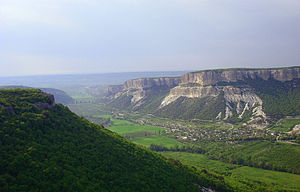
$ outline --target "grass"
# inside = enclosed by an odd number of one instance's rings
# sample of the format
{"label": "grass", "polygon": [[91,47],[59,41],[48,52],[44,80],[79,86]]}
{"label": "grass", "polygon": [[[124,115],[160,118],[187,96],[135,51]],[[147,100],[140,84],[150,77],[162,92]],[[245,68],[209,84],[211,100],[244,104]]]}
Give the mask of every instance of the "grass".
{"label": "grass", "polygon": [[114,126],[120,126],[133,125],[137,125],[133,123],[126,120],[116,119],[115,119],[110,115],[93,115],[93,117],[98,118],[103,118],[110,119],[113,123]]}
{"label": "grass", "polygon": [[115,126],[108,127],[108,129],[117,133],[121,135],[128,134],[126,133],[143,132],[153,132],[153,133],[157,132],[164,130],[163,128],[156,127],[152,126],[148,126],[142,125],[144,126],[138,125],[113,125]]}
{"label": "grass", "polygon": [[300,119],[287,118],[282,120],[281,121],[276,123],[276,125],[272,127],[272,130],[276,131],[280,131],[287,132],[292,130],[295,125],[300,124]]}
{"label": "grass", "polygon": [[86,95],[72,95],[71,97],[74,99],[90,99],[95,98],[93,96],[85,94]]}
{"label": "grass", "polygon": [[289,173],[267,170],[245,166],[236,165],[222,162],[220,161],[208,159],[209,158],[202,154],[194,154],[182,152],[160,152],[164,156],[179,160],[184,164],[188,165],[193,166],[199,170],[207,169],[210,172],[218,174],[224,177],[226,183],[232,186],[236,191],[240,191],[241,189],[250,191],[253,189],[249,189],[249,186],[253,186],[265,189],[267,191],[300,191],[300,175],[297,175]]}
{"label": "grass", "polygon": [[209,159],[208,157],[202,154],[191,153],[179,152],[161,152],[161,154],[165,155],[165,156],[173,158],[181,161],[185,164],[192,165],[196,167],[201,170],[204,169],[217,173],[222,174],[226,174],[227,171],[235,169],[241,166],[237,165],[236,165],[228,163],[224,163],[220,161],[214,160]]}
{"label": "grass", "polygon": [[300,190],[300,175],[298,175],[282,172],[273,171],[256,168],[244,166],[241,167],[233,170],[232,171],[233,176],[238,177],[245,177],[245,176],[249,179],[254,181],[266,183],[266,184],[271,185],[276,184],[281,186],[285,188],[296,189]]}
{"label": "grass", "polygon": [[68,106],[72,112],[76,113],[78,115],[86,117],[87,116],[101,115],[103,112],[99,109],[101,109],[101,105],[96,104],[92,103],[78,103],[76,104],[72,104],[68,105]]}
{"label": "grass", "polygon": [[173,147],[177,145],[179,146],[183,146],[181,145],[183,144],[176,140],[165,136],[157,135],[152,135],[154,136],[142,137],[138,137],[133,139],[132,141],[134,142],[142,145],[148,147],[152,144],[156,144],[161,145],[168,147]]}

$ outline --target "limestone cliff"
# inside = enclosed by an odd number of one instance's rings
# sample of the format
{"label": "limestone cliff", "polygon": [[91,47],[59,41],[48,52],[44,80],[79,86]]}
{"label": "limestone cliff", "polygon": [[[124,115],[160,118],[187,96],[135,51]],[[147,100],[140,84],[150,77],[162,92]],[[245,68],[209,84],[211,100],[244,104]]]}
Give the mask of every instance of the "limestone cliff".
{"label": "limestone cliff", "polygon": [[[291,67],[287,68],[259,69],[231,69],[209,70],[189,73],[177,78],[145,78],[130,80],[126,81],[122,86],[112,87],[106,92],[112,95],[118,101],[116,107],[124,102],[128,102],[126,106],[130,106],[129,110],[140,110],[145,106],[152,106],[145,112],[167,117],[190,119],[199,119],[204,118],[212,120],[220,120],[239,119],[250,126],[261,128],[267,125],[268,116],[265,110],[280,98],[285,102],[285,97],[288,97],[288,91],[294,101],[289,104],[288,112],[297,113],[298,104],[294,106],[295,101],[299,101],[300,91],[300,67]],[[272,113],[284,115],[287,112],[276,113],[276,109],[269,109]],[[159,97],[159,103],[156,102],[154,107],[150,101],[152,101]],[[265,101],[271,98],[268,106],[264,106]],[[156,90],[165,91],[163,94]],[[275,93],[280,95],[271,95]]]}
{"label": "limestone cliff", "polygon": [[114,98],[114,97],[117,93],[122,91],[123,89],[123,85],[112,85],[108,86],[105,90],[104,93],[107,98]]}
{"label": "limestone cliff", "polygon": [[220,82],[231,82],[244,81],[248,79],[253,79],[251,80],[260,79],[267,80],[272,79],[277,80],[282,82],[286,81],[290,81],[297,78],[300,78],[300,67],[290,67],[292,68],[272,69],[235,69],[229,70],[231,69],[221,70],[210,70],[188,73],[183,75],[181,79],[182,84],[192,83],[196,83],[202,85],[214,85]]}
{"label": "limestone cliff", "polygon": [[159,78],[142,78],[130,80],[128,80],[122,85],[117,85],[111,86],[106,89],[106,97],[114,98],[117,99],[124,96],[132,98],[131,99],[131,103],[136,107],[142,105],[143,103],[138,101],[140,101],[146,97],[150,94],[157,90],[168,90],[180,84],[181,78],[179,77],[161,77]]}
{"label": "limestone cliff", "polygon": [[[300,78],[300,67],[291,67],[293,68],[271,69],[241,69],[211,70],[188,73],[181,77],[181,83],[177,86],[171,89],[169,95],[164,98],[159,108],[163,108],[174,103],[178,99],[183,97],[193,99],[215,98],[222,95],[225,105],[225,109],[219,110],[215,118],[227,120],[228,119],[235,116],[241,119],[244,118],[245,114],[251,112],[251,117],[248,121],[249,124],[255,124],[257,127],[257,122],[266,125],[267,116],[263,109],[263,101],[256,93],[254,88],[248,82],[255,83],[261,81],[265,82],[270,81],[288,82]],[[199,107],[199,111],[201,111],[201,107]]]}
{"label": "limestone cliff", "polygon": [[126,89],[147,89],[155,87],[164,87],[171,88],[178,85],[180,83],[181,79],[182,78],[176,77],[163,77],[159,78],[141,78],[132,80],[128,80],[124,83],[123,88]]}

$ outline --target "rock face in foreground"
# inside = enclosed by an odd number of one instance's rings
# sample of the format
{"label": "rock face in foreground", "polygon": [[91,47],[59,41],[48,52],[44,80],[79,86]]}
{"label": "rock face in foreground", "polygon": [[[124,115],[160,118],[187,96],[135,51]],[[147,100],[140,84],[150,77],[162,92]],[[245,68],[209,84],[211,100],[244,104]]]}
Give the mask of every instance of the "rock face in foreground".
{"label": "rock face in foreground", "polygon": [[[268,116],[292,115],[300,113],[296,108],[300,108],[300,67],[289,67],[291,68],[263,69],[231,69],[209,70],[189,73],[185,74],[179,78],[161,78],[147,79],[149,78],[130,80],[126,81],[122,87],[122,91],[117,91],[113,94],[114,99],[111,103],[117,102],[119,104],[114,106],[118,108],[125,106],[130,110],[137,111],[141,110],[141,106],[149,106],[146,112],[170,118],[189,119],[222,120],[227,120],[234,119],[259,128],[266,127]],[[158,101],[154,105],[150,102],[154,100]],[[165,91],[162,95],[156,90]],[[274,104],[284,106],[276,108]],[[283,110],[279,108],[287,108]]]}

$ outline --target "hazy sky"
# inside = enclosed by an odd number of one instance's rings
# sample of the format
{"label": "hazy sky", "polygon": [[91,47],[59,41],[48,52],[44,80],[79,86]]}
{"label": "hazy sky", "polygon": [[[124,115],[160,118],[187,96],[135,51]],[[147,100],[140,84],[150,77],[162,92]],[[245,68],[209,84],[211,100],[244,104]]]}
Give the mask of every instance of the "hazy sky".
{"label": "hazy sky", "polygon": [[0,76],[17,75],[68,73],[85,73],[139,71],[186,70],[197,70],[211,68],[244,67],[272,67],[300,65],[300,0],[138,0],[0,0]]}

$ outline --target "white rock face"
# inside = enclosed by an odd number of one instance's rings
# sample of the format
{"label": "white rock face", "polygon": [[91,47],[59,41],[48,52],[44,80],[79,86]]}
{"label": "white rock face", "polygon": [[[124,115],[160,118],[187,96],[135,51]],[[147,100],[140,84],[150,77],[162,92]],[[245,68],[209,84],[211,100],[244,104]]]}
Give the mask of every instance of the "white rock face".
{"label": "white rock face", "polygon": [[[188,86],[183,84],[178,86],[171,89],[169,96],[165,97],[160,106],[161,108],[170,104],[175,101],[180,97],[194,98],[215,97],[223,93],[225,103],[226,103],[224,120],[225,120],[231,117],[235,114],[239,114],[239,118],[243,118],[243,116],[247,110],[253,110],[253,114],[255,118],[259,116],[266,120],[266,116],[262,109],[262,101],[254,92],[251,88],[239,88],[231,86],[203,86],[199,84],[195,86]],[[221,110],[217,115],[216,119],[220,119],[222,114]],[[234,112],[234,108],[236,109]]]}
{"label": "white rock face", "polygon": [[293,129],[291,129],[293,130],[287,133],[291,134],[295,134],[299,135],[300,133],[300,124],[296,125],[295,125]]}
{"label": "white rock face", "polygon": [[179,86],[175,87],[170,90],[170,94],[163,100],[160,107],[163,107],[175,101],[180,97],[195,98],[203,98],[209,96],[216,96],[220,93],[220,89],[219,91],[218,88],[211,86],[206,86],[192,87]]}

